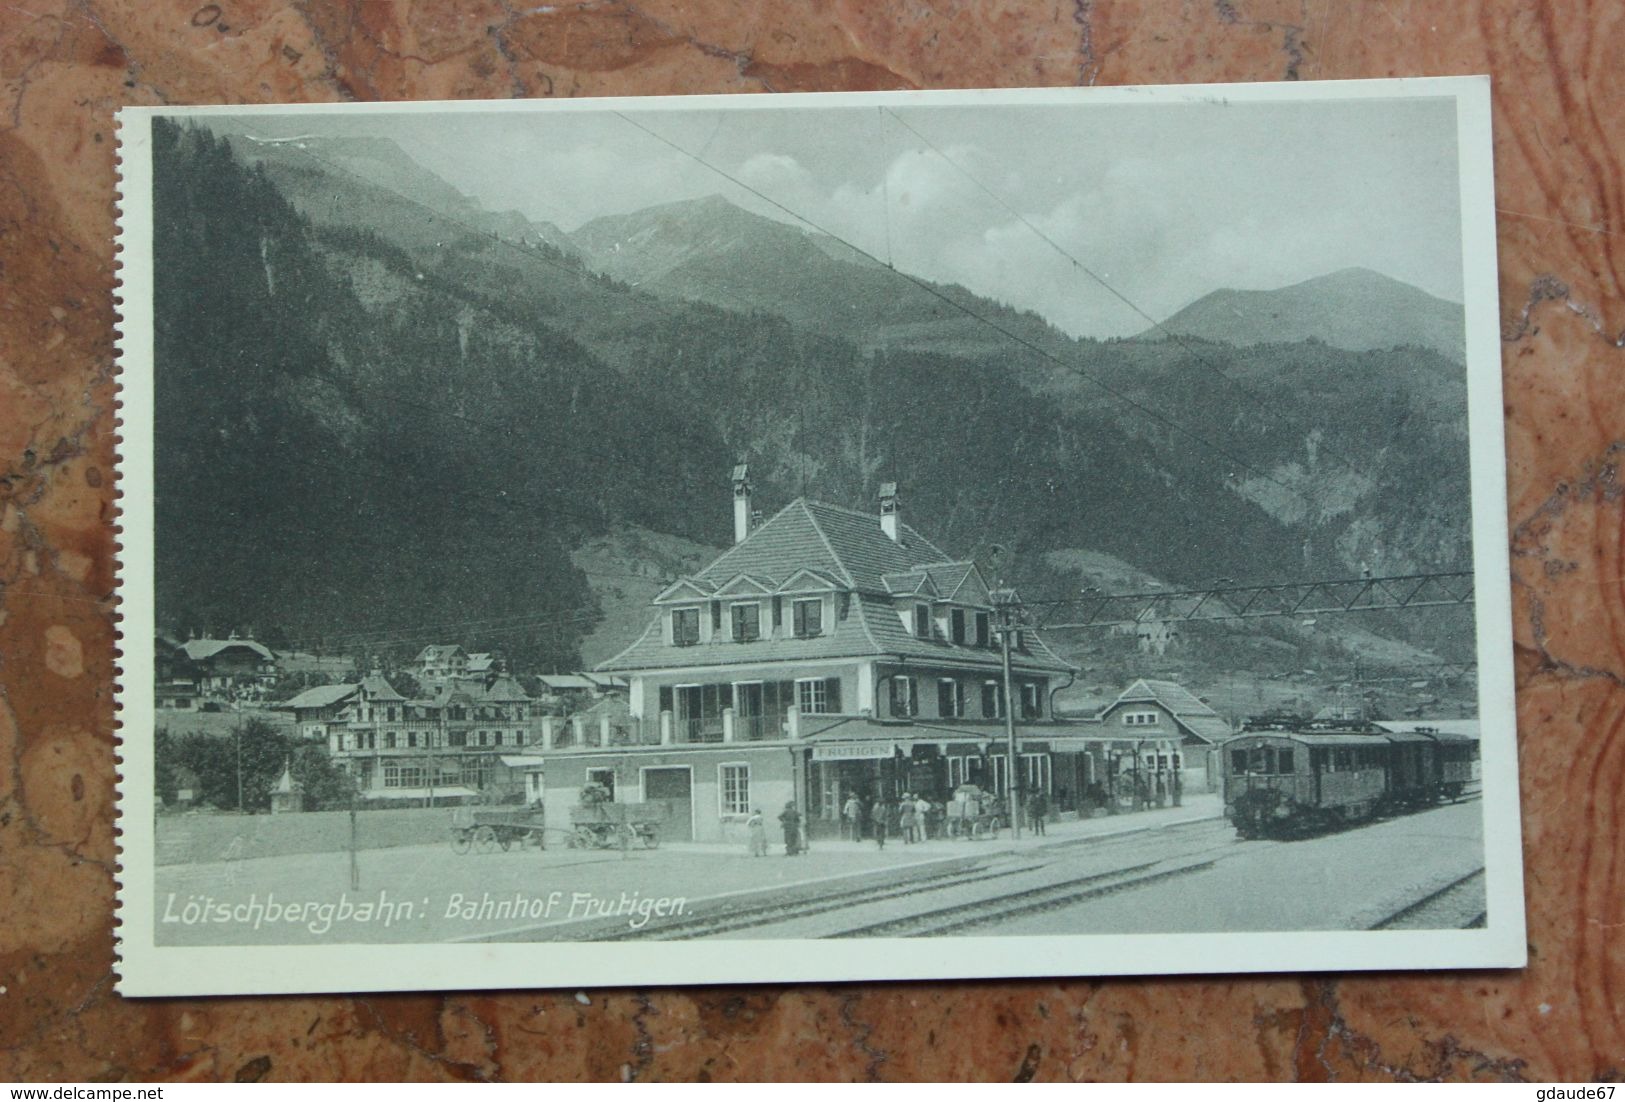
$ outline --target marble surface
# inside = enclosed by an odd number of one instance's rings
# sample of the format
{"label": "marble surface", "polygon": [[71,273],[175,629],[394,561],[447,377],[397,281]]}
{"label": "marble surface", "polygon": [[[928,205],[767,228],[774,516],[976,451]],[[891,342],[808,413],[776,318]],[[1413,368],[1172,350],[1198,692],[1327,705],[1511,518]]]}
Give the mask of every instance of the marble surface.
{"label": "marble surface", "polygon": [[[1619,466],[1625,447],[1625,72],[1616,60],[1625,12],[1620,3],[1219,0],[1156,4],[1115,0],[817,0],[762,5],[745,0],[569,1],[522,11],[501,2],[275,4],[256,0],[32,0],[0,6],[0,753],[0,1080],[299,1077],[1013,1079],[1619,1079],[1625,1072],[1625,841],[1625,571]],[[124,104],[769,91],[1345,78],[1493,73],[1501,297],[1531,966],[1515,973],[1082,982],[1043,982],[129,1002],[111,992],[113,549],[113,110]]]}

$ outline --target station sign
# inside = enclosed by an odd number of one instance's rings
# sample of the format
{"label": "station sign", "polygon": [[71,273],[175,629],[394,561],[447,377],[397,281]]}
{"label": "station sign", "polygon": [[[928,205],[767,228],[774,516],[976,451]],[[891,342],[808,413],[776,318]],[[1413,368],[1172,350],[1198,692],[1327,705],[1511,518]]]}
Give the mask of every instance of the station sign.
{"label": "station sign", "polygon": [[832,743],[815,745],[812,749],[812,761],[822,761],[889,759],[895,755],[895,742],[855,742],[853,743]]}

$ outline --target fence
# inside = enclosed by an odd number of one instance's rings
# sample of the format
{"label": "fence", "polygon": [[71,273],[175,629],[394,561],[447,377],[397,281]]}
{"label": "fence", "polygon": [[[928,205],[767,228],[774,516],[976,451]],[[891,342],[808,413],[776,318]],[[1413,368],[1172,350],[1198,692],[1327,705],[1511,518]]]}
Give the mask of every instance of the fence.
{"label": "fence", "polygon": [[[350,824],[347,810],[269,815],[200,814],[159,816],[156,825],[156,865],[168,865],[342,851],[350,845]],[[374,849],[444,843],[449,836],[450,812],[446,807],[357,811],[358,847]]]}

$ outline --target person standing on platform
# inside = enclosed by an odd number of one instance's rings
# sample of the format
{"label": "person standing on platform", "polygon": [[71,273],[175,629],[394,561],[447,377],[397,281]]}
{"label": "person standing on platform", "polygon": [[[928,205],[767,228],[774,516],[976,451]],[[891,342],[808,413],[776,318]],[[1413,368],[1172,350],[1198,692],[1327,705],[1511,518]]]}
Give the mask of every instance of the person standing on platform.
{"label": "person standing on platform", "polygon": [[915,802],[915,814],[917,837],[922,842],[928,840],[930,836],[934,809],[933,803],[920,793]]}
{"label": "person standing on platform", "polygon": [[748,852],[752,857],[767,856],[768,844],[763,814],[759,808],[753,810],[747,821],[748,841]]}
{"label": "person standing on platform", "polygon": [[801,834],[800,829],[800,816],[795,804],[792,800],[786,804],[784,809],[778,818],[782,826],[786,851],[786,856],[796,856],[800,851]]}
{"label": "person standing on platform", "polygon": [[1028,797],[1027,815],[1032,832],[1036,836],[1045,836],[1045,826],[1048,810],[1048,801],[1046,795],[1040,790],[1036,790]]}
{"label": "person standing on platform", "polygon": [[857,842],[861,841],[863,810],[862,803],[854,792],[848,798],[842,809],[843,831],[850,831],[850,840]]}
{"label": "person standing on platform", "polygon": [[911,794],[905,793],[898,806],[898,823],[899,831],[905,844],[911,844],[916,840],[915,817],[916,817],[914,800]]}
{"label": "person standing on platform", "polygon": [[877,848],[883,850],[885,845],[888,831],[888,819],[890,812],[889,806],[882,796],[877,795],[869,808],[870,823],[877,844]]}

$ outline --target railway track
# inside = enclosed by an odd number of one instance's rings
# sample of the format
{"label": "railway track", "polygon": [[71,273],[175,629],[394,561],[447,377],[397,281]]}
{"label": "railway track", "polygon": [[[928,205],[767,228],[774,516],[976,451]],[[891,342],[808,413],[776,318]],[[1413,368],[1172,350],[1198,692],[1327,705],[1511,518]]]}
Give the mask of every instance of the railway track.
{"label": "railway track", "polygon": [[1072,845],[1047,847],[1043,852],[1006,856],[1007,866],[990,863],[880,888],[856,888],[815,899],[780,900],[660,929],[654,936],[662,938],[710,937],[748,929],[753,936],[822,937],[851,936],[849,929],[893,924],[926,925],[925,916],[935,916],[938,923],[950,915],[955,926],[978,910],[1004,916],[1055,905],[1050,900],[1091,887],[1106,888],[1108,878],[1151,875],[1159,864],[1235,845],[1230,837],[1216,838],[1212,823],[1202,823],[1194,838],[1189,831],[1140,832],[1095,840],[1091,859],[1111,864],[1055,883],[1054,850],[1076,850]]}
{"label": "railway track", "polygon": [[1464,929],[1482,927],[1486,920],[1484,884],[1484,869],[1480,867],[1409,903],[1369,926],[1370,930],[1405,930]]}
{"label": "railway track", "polygon": [[[1193,830],[1200,836],[1216,833],[1214,821],[1201,821],[1168,828],[1053,844],[1033,853],[990,853],[986,862],[913,877],[903,881],[877,886],[873,883],[825,892],[804,898],[771,898],[752,902],[747,899],[724,910],[638,930],[617,929],[599,936],[596,940],[615,941],[647,939],[678,940],[705,938],[796,922],[844,910],[879,905],[912,897],[925,897],[985,885],[995,889],[997,882],[1029,874],[1042,874],[1054,851],[1072,851],[1086,843],[1099,854],[1133,853],[1147,846],[1165,850],[1171,838],[1182,841]],[[1142,870],[1168,856],[1160,853],[1152,861],[1128,855],[1129,864],[1111,871]],[[981,900],[1007,899],[1032,889],[1018,887],[1013,895],[979,894]],[[1201,844],[1206,845],[1212,840],[1201,836]]]}
{"label": "railway track", "polygon": [[665,924],[657,930],[648,929],[617,931],[602,936],[597,940],[612,941],[646,938],[668,940],[704,938],[784,921],[826,913],[861,903],[886,900],[931,890],[933,886],[974,884],[1029,872],[1042,866],[1026,863],[1003,869],[991,869],[987,866],[950,870],[914,878],[902,883],[884,887],[869,886],[850,888],[804,900],[781,900],[742,905],[716,914]]}
{"label": "railway track", "polygon": [[1045,911],[1069,907],[1088,900],[1148,886],[1212,868],[1218,859],[1209,858],[1158,868],[1164,861],[1153,861],[1134,866],[1073,878],[1056,884],[1040,886],[995,899],[980,899],[847,929],[833,937],[924,937],[954,934]]}

